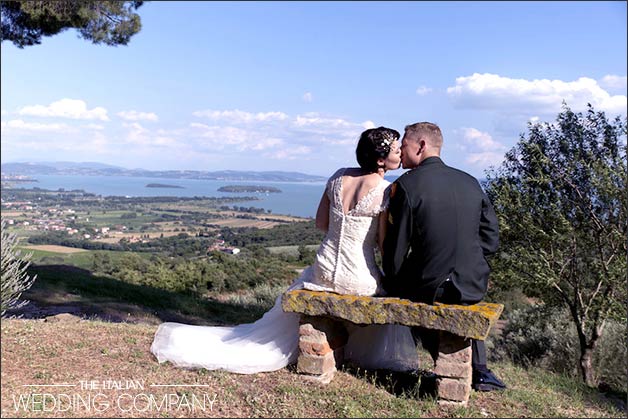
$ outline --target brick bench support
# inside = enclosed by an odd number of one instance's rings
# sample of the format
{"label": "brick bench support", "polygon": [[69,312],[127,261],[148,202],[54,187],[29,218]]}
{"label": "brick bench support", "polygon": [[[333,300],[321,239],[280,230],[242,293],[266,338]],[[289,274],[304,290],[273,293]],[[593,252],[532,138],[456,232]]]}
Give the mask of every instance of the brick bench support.
{"label": "brick bench support", "polygon": [[399,324],[437,330],[440,332],[438,351],[434,359],[435,391],[440,404],[465,405],[470,397],[472,376],[471,357],[471,339],[484,340],[504,308],[502,304],[480,303],[469,306],[437,304],[430,305],[397,298],[350,296],[318,291],[296,290],[287,292],[282,296],[282,306],[285,312],[300,313],[298,372],[311,379],[324,383],[330,382],[334,374],[343,361],[343,348],[348,339],[347,329],[350,325]]}
{"label": "brick bench support", "polygon": [[441,330],[440,334],[438,354],[434,364],[434,374],[437,376],[436,381],[436,393],[440,403],[466,403],[469,398],[471,390],[472,372],[472,360],[471,339],[452,334]]}
{"label": "brick bench support", "polygon": [[306,374],[317,381],[325,383],[331,381],[336,370],[342,364],[344,357],[344,346],[347,342],[348,334],[343,322],[325,317],[317,317],[302,315],[299,330],[299,355],[297,365],[297,371],[301,373]]}

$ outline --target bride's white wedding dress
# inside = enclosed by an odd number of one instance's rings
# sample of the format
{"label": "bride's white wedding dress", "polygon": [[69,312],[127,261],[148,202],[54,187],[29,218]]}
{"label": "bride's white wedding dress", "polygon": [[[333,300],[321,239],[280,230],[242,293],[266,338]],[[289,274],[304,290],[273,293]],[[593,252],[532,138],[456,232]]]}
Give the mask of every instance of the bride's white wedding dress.
{"label": "bride's white wedding dress", "polygon": [[[237,373],[253,373],[278,370],[295,361],[298,355],[299,325],[299,314],[282,312],[280,295],[273,307],[254,323],[225,327],[194,326],[168,322],[160,325],[155,335],[151,350],[159,362],[169,361],[178,367],[191,368],[222,369]],[[381,272],[375,261],[374,251],[377,242],[378,214],[388,206],[388,182],[384,179],[364,196],[347,214],[343,213],[342,196],[342,176],[345,169],[341,169],[328,180],[326,192],[330,202],[329,226],[328,231],[317,253],[314,264],[304,271],[288,289],[305,289],[330,291],[342,294],[373,295],[379,290]],[[403,371],[419,368],[416,347],[408,327],[397,325],[373,325],[352,328],[345,350],[345,359],[364,368],[378,368]]]}

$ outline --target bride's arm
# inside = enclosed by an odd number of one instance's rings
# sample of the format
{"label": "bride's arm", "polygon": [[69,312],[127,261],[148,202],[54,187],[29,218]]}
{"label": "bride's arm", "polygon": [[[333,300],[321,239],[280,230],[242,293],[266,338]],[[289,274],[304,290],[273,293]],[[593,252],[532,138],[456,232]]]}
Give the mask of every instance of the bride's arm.
{"label": "bride's arm", "polygon": [[317,210],[316,219],[315,223],[317,228],[325,232],[327,232],[329,224],[329,215],[330,201],[327,195],[326,190],[322,196]]}

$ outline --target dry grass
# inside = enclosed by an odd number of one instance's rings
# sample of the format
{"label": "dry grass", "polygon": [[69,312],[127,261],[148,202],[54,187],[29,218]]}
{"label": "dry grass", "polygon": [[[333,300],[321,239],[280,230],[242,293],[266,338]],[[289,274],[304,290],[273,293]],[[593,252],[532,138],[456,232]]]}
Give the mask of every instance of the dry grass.
{"label": "dry grass", "polygon": [[[164,413],[168,416],[202,417],[207,416],[249,416],[246,407],[233,402],[231,394],[224,390],[234,378],[220,373],[207,374],[176,369],[168,365],[159,365],[149,352],[155,327],[117,323],[105,323],[96,321],[66,322],[53,323],[34,320],[3,320],[2,325],[2,417],[47,417],[51,416],[76,417],[156,417]],[[79,393],[85,400],[99,393],[105,394],[97,399],[98,403],[87,408],[81,404],[70,405],[65,402],[63,409],[70,407],[66,412],[55,411],[45,412],[15,410],[14,398],[31,393],[50,393],[58,400],[65,400],[61,394],[73,395]],[[190,399],[193,392],[200,399],[205,394],[216,400],[210,410],[209,403],[205,405],[206,412],[198,408],[194,411],[183,408],[178,410],[176,405],[168,410],[147,407],[145,396],[137,397],[135,409],[130,399],[140,394],[152,395],[158,400],[170,393],[180,395],[187,393]],[[144,389],[112,389],[98,390],[82,389],[80,381],[95,381],[101,383],[107,380],[121,381],[132,380],[143,384]],[[202,384],[208,387],[178,387],[174,388],[150,387],[151,384]],[[76,387],[24,387],[24,385],[48,385],[61,383],[72,384]],[[105,400],[110,402],[109,408],[104,409],[100,402]],[[35,404],[35,410],[42,410],[42,405]],[[50,399],[47,406],[51,407],[54,399]],[[120,408],[116,403],[118,399],[122,402]],[[102,412],[96,410],[100,405]]]}
{"label": "dry grass", "polygon": [[88,251],[84,249],[63,246],[55,245],[29,245],[27,246],[23,246],[24,249],[38,250],[57,253],[66,254],[79,253]]}
{"label": "dry grass", "polygon": [[[155,329],[153,326],[83,320],[77,323],[78,318],[70,318],[66,321],[52,322],[40,320],[2,320],[2,417],[209,417],[249,417],[253,416],[276,417],[287,415],[311,417],[334,417],[340,413],[333,399],[321,399],[325,394],[338,392],[351,399],[353,392],[375,391],[379,397],[395,398],[365,381],[344,373],[338,373],[337,379],[325,387],[309,382],[288,369],[270,373],[246,375],[231,374],[220,371],[194,371],[179,369],[167,364],[158,364],[149,351]],[[33,393],[51,393],[46,407],[51,409],[56,400],[65,411],[56,410],[45,412],[16,410],[14,399]],[[207,401],[203,411],[197,403],[194,410],[174,404],[166,410],[164,404],[160,410],[156,405],[148,408],[145,394],[160,402],[164,396],[176,398],[186,394],[189,400],[194,394],[199,401],[205,396],[214,401],[212,405]],[[98,403],[88,409],[82,404],[67,404],[63,395],[79,395],[85,400],[102,392],[97,401],[110,401],[107,409]],[[108,380],[124,383],[121,389],[92,390],[81,388],[81,381],[101,383]],[[170,384],[202,385],[206,387],[150,387],[151,384]],[[46,385],[74,383],[75,387],[25,387],[25,385]],[[142,384],[144,389],[125,389],[127,379]],[[315,404],[309,400],[309,392],[319,398]],[[42,410],[42,404],[35,404],[35,409]],[[131,401],[133,397],[137,402],[134,409]],[[119,399],[122,403],[120,408],[116,403]]]}
{"label": "dry grass", "polygon": [[[431,399],[418,400],[406,393],[401,394],[391,391],[392,386],[363,373],[339,371],[332,382],[325,386],[308,381],[289,368],[269,373],[242,375],[215,371],[178,369],[168,364],[158,364],[149,350],[156,326],[83,320],[67,315],[65,321],[21,320],[1,320],[2,344],[1,399],[2,417],[554,417],[613,417],[626,416],[597,394],[569,381],[538,370],[526,371],[508,364],[492,365],[493,369],[509,383],[509,389],[503,393],[472,393],[468,408],[440,407]],[[15,408],[14,398],[49,392],[46,406],[53,411],[41,412],[43,404],[37,403],[28,410]],[[100,385],[108,379],[121,384],[122,388],[95,389],[81,388],[81,383],[94,381]],[[88,408],[80,403],[68,404],[61,394],[95,400]],[[151,384],[203,385],[203,387],[151,387]],[[170,398],[171,404],[158,406],[164,397]],[[194,396],[197,401],[194,405],[177,404],[187,399],[191,404]],[[128,387],[126,380],[140,385],[144,388]],[[51,387],[50,384],[69,384],[75,387]],[[151,396],[158,404],[149,405],[147,401]],[[202,400],[206,394],[204,410],[198,402]],[[52,406],[55,401],[59,403],[55,411]],[[40,385],[46,387],[29,387],[25,385]],[[100,403],[110,402],[108,408]]]}

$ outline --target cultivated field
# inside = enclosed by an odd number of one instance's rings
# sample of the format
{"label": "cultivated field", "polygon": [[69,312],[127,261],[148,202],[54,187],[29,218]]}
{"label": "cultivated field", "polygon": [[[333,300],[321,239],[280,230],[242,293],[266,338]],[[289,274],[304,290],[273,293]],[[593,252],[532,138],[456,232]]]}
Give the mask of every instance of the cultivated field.
{"label": "cultivated field", "polygon": [[88,251],[84,249],[62,246],[56,245],[30,245],[28,246],[23,246],[24,249],[36,250],[50,252],[65,254],[69,254],[76,253],[84,252]]}
{"label": "cultivated field", "polygon": [[263,229],[268,229],[280,224],[282,224],[278,222],[261,220],[257,219],[226,218],[226,219],[220,218],[222,219],[208,219],[207,222],[213,224],[223,227],[237,228],[244,227],[253,227]]}
{"label": "cultivated field", "polygon": [[11,211],[3,210],[0,214],[4,217],[16,217],[21,215],[24,214],[24,211]]}
{"label": "cultivated field", "polygon": [[148,239],[152,239],[162,237],[160,236],[167,237],[175,236],[181,233],[183,231],[170,231],[166,230],[162,231],[142,232],[141,233],[133,232],[128,233],[118,232],[111,232],[106,235],[110,236],[92,240],[96,242],[108,243],[112,244],[117,243],[123,238],[130,239],[137,238],[141,236],[148,237]]}

